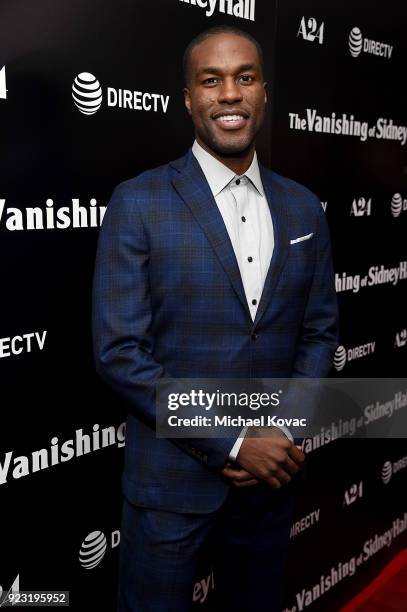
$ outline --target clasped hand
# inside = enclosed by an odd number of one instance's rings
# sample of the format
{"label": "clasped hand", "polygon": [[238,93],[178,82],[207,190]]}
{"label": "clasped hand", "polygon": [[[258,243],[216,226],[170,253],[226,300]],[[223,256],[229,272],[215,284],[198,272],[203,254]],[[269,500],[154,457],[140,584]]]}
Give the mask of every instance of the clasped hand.
{"label": "clasped hand", "polygon": [[239,465],[240,469],[231,462],[228,462],[221,472],[223,476],[227,478],[234,487],[245,487],[255,485],[262,481],[267,483],[273,488],[278,488],[291,481],[291,477],[299,471],[305,460],[305,456],[300,447],[291,442],[278,427],[266,428],[253,428],[248,430],[239,450],[236,460]]}

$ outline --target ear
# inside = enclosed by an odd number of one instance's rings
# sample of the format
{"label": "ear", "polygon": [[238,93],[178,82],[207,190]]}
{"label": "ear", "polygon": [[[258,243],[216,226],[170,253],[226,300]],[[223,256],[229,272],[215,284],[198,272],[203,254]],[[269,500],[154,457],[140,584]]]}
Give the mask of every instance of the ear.
{"label": "ear", "polygon": [[265,92],[264,91],[265,97],[265,99],[264,100],[266,104],[268,99],[267,94],[267,82],[264,82],[263,85]]}
{"label": "ear", "polygon": [[192,113],[191,108],[191,101],[189,89],[186,87],[183,88],[185,106],[189,115],[193,114]]}

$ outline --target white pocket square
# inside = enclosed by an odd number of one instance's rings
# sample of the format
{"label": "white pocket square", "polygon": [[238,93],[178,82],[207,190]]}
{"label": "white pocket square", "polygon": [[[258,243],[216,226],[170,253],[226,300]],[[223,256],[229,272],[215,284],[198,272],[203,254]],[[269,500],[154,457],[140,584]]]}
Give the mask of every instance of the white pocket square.
{"label": "white pocket square", "polygon": [[306,235],[299,237],[295,239],[291,239],[290,242],[290,244],[294,244],[308,239],[312,237],[313,236],[313,232]]}

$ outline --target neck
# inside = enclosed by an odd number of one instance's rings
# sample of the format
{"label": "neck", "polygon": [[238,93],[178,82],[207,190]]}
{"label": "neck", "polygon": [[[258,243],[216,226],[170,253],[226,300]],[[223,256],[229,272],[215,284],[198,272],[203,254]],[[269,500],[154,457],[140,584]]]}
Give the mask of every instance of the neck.
{"label": "neck", "polygon": [[252,163],[255,149],[255,144],[254,142],[246,149],[240,153],[233,156],[223,156],[211,149],[197,136],[196,137],[197,142],[210,154],[226,166],[236,174],[241,175],[245,173]]}

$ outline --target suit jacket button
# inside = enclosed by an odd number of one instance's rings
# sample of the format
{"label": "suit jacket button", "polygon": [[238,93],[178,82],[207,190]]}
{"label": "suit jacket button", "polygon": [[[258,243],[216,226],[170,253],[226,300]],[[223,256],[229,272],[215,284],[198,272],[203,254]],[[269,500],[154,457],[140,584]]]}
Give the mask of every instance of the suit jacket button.
{"label": "suit jacket button", "polygon": [[253,333],[251,336],[251,338],[254,342],[255,341],[258,339],[258,335],[257,333]]}

